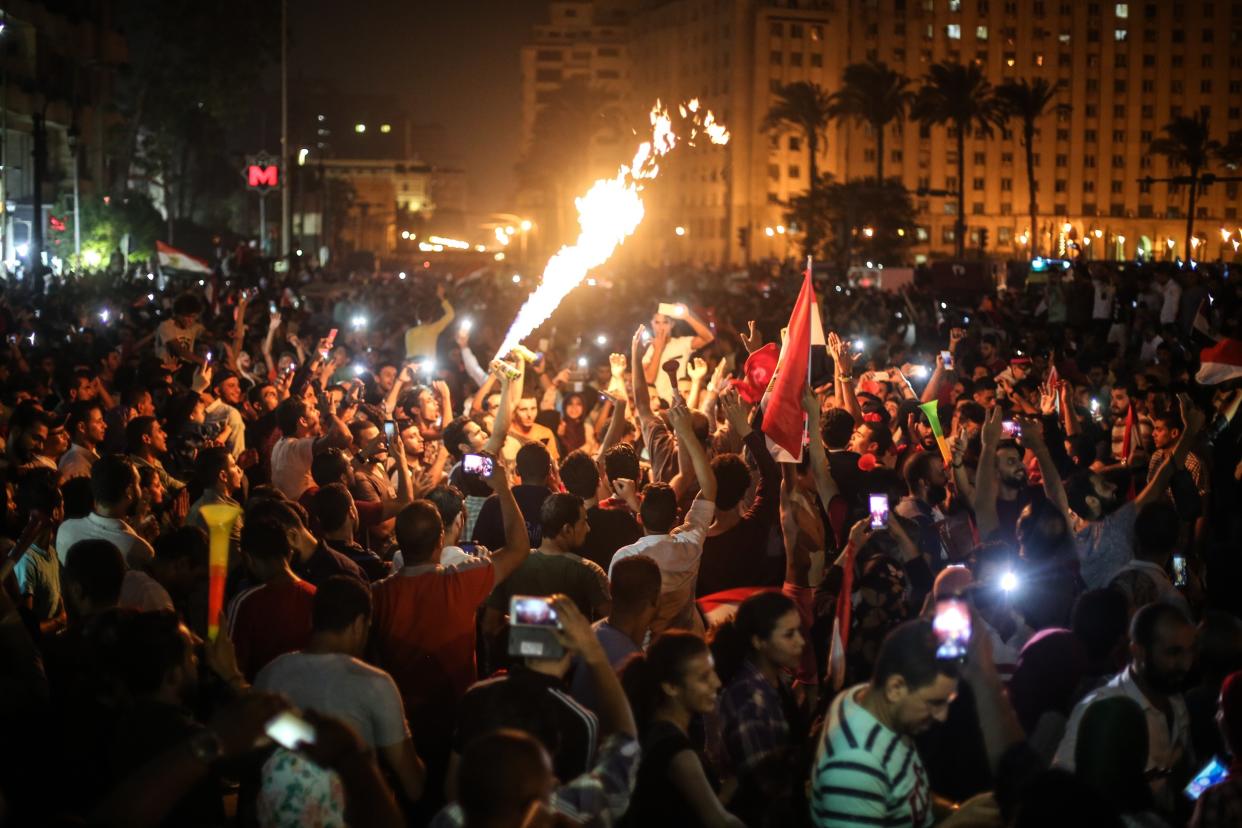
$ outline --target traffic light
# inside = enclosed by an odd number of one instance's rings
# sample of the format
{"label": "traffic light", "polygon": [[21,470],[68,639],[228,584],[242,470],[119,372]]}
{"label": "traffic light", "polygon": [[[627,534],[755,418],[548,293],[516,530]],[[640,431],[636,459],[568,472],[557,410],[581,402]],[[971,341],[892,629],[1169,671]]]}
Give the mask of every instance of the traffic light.
{"label": "traffic light", "polygon": [[981,250],[988,247],[989,229],[985,227],[979,230],[979,246]]}
{"label": "traffic light", "polygon": [[739,227],[737,230],[737,235],[739,247],[743,248],[747,248],[749,243],[749,227]]}

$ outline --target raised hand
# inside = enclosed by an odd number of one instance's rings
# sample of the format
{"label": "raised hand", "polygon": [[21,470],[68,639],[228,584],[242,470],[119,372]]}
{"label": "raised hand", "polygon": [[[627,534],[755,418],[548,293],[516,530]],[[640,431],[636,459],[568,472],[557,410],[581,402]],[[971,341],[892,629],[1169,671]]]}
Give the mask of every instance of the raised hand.
{"label": "raised hand", "polygon": [[841,375],[849,374],[853,367],[853,357],[847,341],[841,339],[835,331],[830,331],[827,338],[827,346],[836,364],[837,373]]}
{"label": "raised hand", "polygon": [[956,353],[956,349],[959,344],[965,337],[966,332],[965,329],[958,327],[950,328],[949,335],[949,345],[948,350],[953,353]]}
{"label": "raised hand", "polygon": [[744,439],[752,430],[749,422],[749,411],[742,401],[736,389],[732,389],[721,394],[719,403],[725,416],[734,432]]}
{"label": "raised hand", "polygon": [[627,358],[624,354],[618,353],[611,353],[609,357],[609,363],[612,377],[617,378],[622,378],[627,366]]}
{"label": "raised hand", "polygon": [[981,442],[995,446],[999,441],[1002,433],[1003,419],[1001,407],[998,405],[989,410],[981,430]]}
{"label": "raised hand", "polygon": [[705,360],[699,357],[695,357],[691,361],[688,367],[688,373],[692,381],[700,381],[707,375],[707,364]]}
{"label": "raised hand", "polygon": [[748,326],[748,333],[739,332],[739,337],[748,353],[753,353],[764,345],[761,334],[757,330],[755,320],[749,320],[747,324]]}

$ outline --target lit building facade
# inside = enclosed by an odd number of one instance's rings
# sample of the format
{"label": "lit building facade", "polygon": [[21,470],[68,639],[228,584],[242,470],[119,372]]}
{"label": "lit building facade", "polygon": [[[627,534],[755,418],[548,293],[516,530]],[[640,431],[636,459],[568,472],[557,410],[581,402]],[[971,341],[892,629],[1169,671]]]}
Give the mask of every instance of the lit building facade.
{"label": "lit building facade", "polygon": [[[1080,244],[1090,258],[1169,257],[1171,248],[1183,256],[1187,186],[1140,180],[1185,174],[1148,150],[1170,119],[1207,110],[1216,141],[1242,129],[1242,2],[1091,2],[1063,0],[635,0],[631,7],[628,40],[629,99],[635,114],[658,98],[669,102],[697,95],[727,123],[734,137],[727,148],[699,148],[672,158],[646,196],[648,216],[631,246],[651,261],[741,262],[797,252],[797,237],[783,228],[786,200],[807,190],[809,172],[804,141],[794,133],[770,137],[760,127],[780,85],[805,79],[835,93],[846,64],[879,59],[919,84],[933,62],[978,62],[992,83],[1041,77],[1060,86],[1057,104],[1039,123],[1034,147],[1039,226],[1029,226],[1027,175],[1021,125],[1015,120],[989,138],[967,137],[964,181],[957,181],[955,142],[948,129],[909,122],[888,127],[884,172],[911,190],[965,191],[968,254],[1007,258],[1029,257],[1033,244],[1046,255]],[[1233,257],[1232,240],[1240,240],[1237,182],[1219,182],[1201,190],[1196,216],[1199,258]],[[833,123],[820,149],[819,169],[841,181],[874,175],[876,145],[867,127]],[[956,198],[914,195],[918,223],[912,256],[918,259],[953,255]],[[532,114],[539,86],[526,85],[523,110]],[[1234,174],[1213,164],[1211,173]]]}

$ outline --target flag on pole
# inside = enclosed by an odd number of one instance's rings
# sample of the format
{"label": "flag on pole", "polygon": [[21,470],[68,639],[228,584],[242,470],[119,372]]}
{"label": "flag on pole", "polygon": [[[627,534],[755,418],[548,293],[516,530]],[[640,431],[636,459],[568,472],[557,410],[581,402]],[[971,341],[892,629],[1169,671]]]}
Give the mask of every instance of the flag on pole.
{"label": "flag on pole", "polygon": [[1223,338],[1213,345],[1201,351],[1201,366],[1196,376],[1196,381],[1203,385],[1216,385],[1242,376],[1242,340]]}
{"label": "flag on pole", "polygon": [[846,558],[843,564],[843,577],[836,601],[832,634],[828,659],[828,676],[834,691],[838,691],[843,687],[845,679],[846,655],[852,615],[852,584],[857,551],[852,544],[848,544],[846,550]]}
{"label": "flag on pole", "polygon": [[158,240],[156,244],[159,267],[163,268],[201,274],[212,274],[212,268],[207,262],[168,245]]}
{"label": "flag on pole", "polygon": [[810,382],[811,350],[814,345],[827,345],[812,282],[811,258],[808,257],[803,283],[790,318],[787,336],[782,346],[774,377],[770,386],[763,422],[763,431],[772,443],[792,456],[795,462],[800,460],[805,432],[805,413],[802,406],[802,398]]}
{"label": "flag on pole", "polygon": [[1213,334],[1208,314],[1208,298],[1201,300],[1192,323],[1192,331],[1202,336],[1209,342],[1217,342],[1220,338]]}

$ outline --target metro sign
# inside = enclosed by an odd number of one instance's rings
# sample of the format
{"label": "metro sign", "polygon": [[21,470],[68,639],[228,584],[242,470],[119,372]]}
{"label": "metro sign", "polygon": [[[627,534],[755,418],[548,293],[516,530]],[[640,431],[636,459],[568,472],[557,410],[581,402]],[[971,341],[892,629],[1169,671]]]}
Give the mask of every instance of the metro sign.
{"label": "metro sign", "polygon": [[280,187],[279,165],[271,158],[264,153],[249,159],[245,172],[248,188],[264,191]]}

